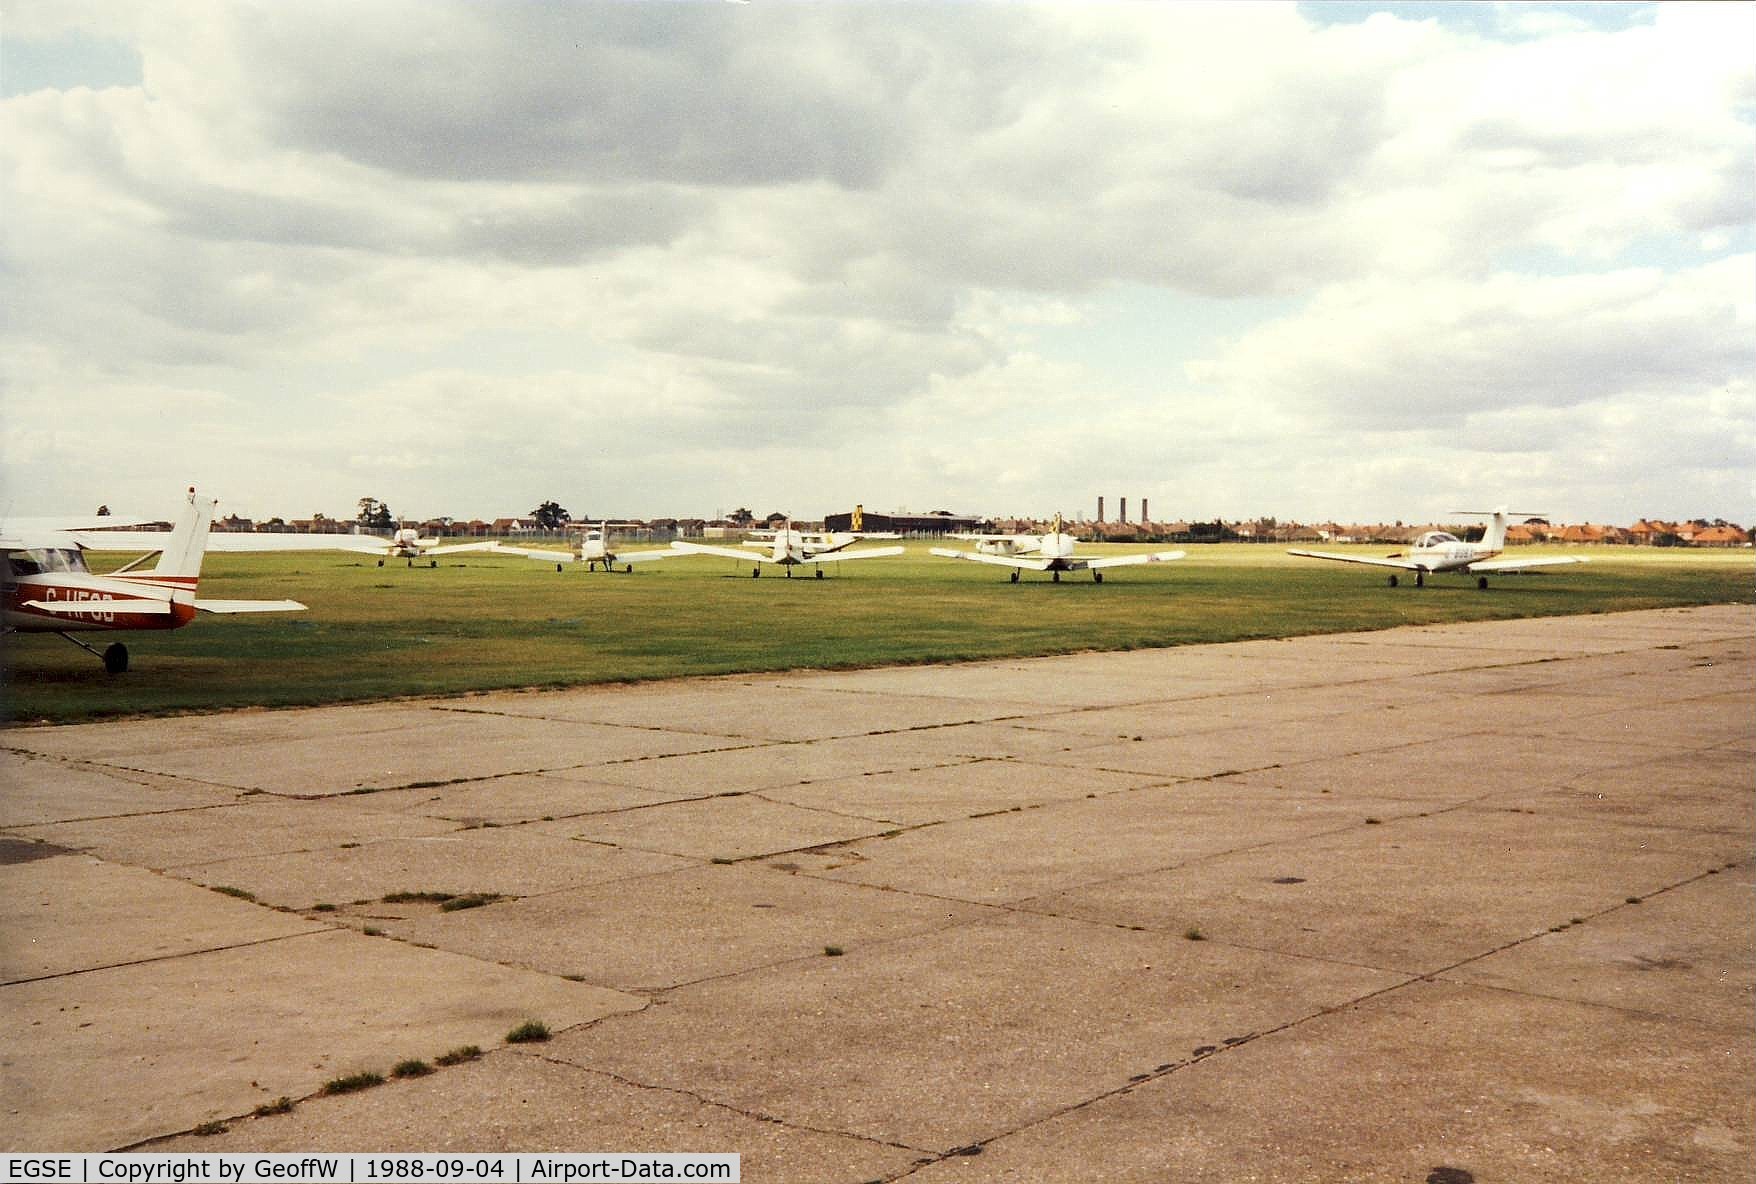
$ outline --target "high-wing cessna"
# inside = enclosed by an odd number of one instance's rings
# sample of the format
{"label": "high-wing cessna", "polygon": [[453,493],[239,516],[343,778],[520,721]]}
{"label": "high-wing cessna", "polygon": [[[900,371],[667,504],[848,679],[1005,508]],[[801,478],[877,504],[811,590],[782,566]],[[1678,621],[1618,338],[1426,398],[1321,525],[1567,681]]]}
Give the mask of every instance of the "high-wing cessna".
{"label": "high-wing cessna", "polygon": [[601,565],[604,571],[612,571],[615,564],[623,564],[625,572],[632,570],[632,564],[677,557],[678,552],[669,549],[629,552],[616,551],[610,546],[609,531],[612,524],[606,521],[585,530],[570,552],[551,548],[521,548],[497,543],[490,548],[497,554],[513,554],[540,561],[554,562],[558,572],[568,563],[585,562],[589,571]]}
{"label": "high-wing cessna", "polygon": [[[1465,543],[1446,531],[1425,531],[1407,552],[1380,557],[1289,549],[1289,555],[1384,567],[1414,572],[1416,586],[1424,586],[1426,574],[1457,573],[1476,577],[1478,589],[1488,588],[1488,575],[1498,573],[1520,573],[1531,569],[1588,562],[1586,557],[1545,557],[1511,560],[1495,559],[1504,550],[1508,518],[1514,514],[1521,517],[1541,516],[1531,512],[1512,512],[1502,506],[1492,511],[1453,511],[1458,515],[1489,518],[1490,522],[1480,543]],[[1388,577],[1389,586],[1396,587],[1400,577],[1394,573]]]}
{"label": "high-wing cessna", "polygon": [[[677,540],[670,545],[679,553],[714,555],[753,563],[752,576],[760,576],[764,564],[781,566],[789,578],[793,567],[901,555],[905,549],[900,546],[882,547],[851,551],[843,549],[860,536],[854,535],[837,544],[825,544],[821,535],[811,536],[795,530],[789,521],[783,528],[775,529],[773,540],[763,540],[767,550],[720,547]],[[814,566],[816,578],[823,578],[822,566]],[[832,540],[842,536],[828,536]]]}
{"label": "high-wing cessna", "polygon": [[[75,631],[164,630],[186,625],[200,612],[223,614],[299,611],[306,607],[297,601],[223,600],[197,598],[196,591],[205,550],[262,551],[332,549],[382,553],[385,541],[366,536],[208,533],[215,500],[197,497],[192,489],[170,532],[94,529],[118,521],[114,518],[60,520],[60,528],[51,520],[0,524],[0,573],[4,584],[0,624],[6,632],[54,632],[102,659],[109,673],[122,673],[128,666],[128,649],[118,641],[101,652],[70,635]],[[88,569],[85,551],[146,552],[115,572],[97,576]],[[141,566],[156,553],[159,559],[150,570]]]}
{"label": "high-wing cessna", "polygon": [[977,542],[977,550],[973,552],[932,547],[932,555],[1011,568],[1010,578],[1015,584],[1023,571],[1051,572],[1054,582],[1059,582],[1062,572],[1091,571],[1094,582],[1102,583],[1104,569],[1174,561],[1185,557],[1183,550],[1100,557],[1075,555],[1076,538],[1064,531],[1061,516],[1057,514],[1048,533],[1041,535],[979,535],[959,534],[951,537]]}

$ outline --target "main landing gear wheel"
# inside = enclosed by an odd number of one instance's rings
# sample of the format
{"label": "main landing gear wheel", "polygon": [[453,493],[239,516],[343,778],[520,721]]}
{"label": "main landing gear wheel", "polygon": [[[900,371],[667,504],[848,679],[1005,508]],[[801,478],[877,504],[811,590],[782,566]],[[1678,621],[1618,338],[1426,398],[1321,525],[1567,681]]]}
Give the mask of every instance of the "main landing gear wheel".
{"label": "main landing gear wheel", "polygon": [[755,566],[752,571],[752,578],[757,578],[761,575],[761,570],[760,566]]}
{"label": "main landing gear wheel", "polygon": [[558,563],[555,565],[557,573],[561,573],[564,569],[564,564]]}
{"label": "main landing gear wheel", "polygon": [[821,567],[815,569],[815,576],[818,580],[824,578],[824,573]]}
{"label": "main landing gear wheel", "polygon": [[1094,583],[1101,584],[1103,581],[1103,575],[1101,571],[1093,571],[1093,577]]}
{"label": "main landing gear wheel", "polygon": [[1055,571],[1051,573],[1052,575],[1052,582],[1059,583],[1061,579],[1061,574],[1059,571]]}
{"label": "main landing gear wheel", "polygon": [[1392,573],[1388,578],[1388,585],[1393,588],[1397,587],[1399,584],[1399,577]]}
{"label": "main landing gear wheel", "polygon": [[1484,575],[1477,578],[1477,585],[1478,589],[1484,590],[1488,588],[1488,578]]}
{"label": "main landing gear wheel", "polygon": [[385,566],[385,560],[381,558],[377,560],[377,566],[381,568]]}
{"label": "main landing gear wheel", "polygon": [[429,565],[431,569],[436,569],[438,565],[437,564],[437,559],[430,560]]}
{"label": "main landing gear wheel", "polygon": [[1020,573],[1016,570],[1011,572],[1009,576],[1010,582],[1015,583],[1019,582],[1020,578]]}
{"label": "main landing gear wheel", "polygon": [[107,672],[113,675],[126,672],[129,664],[129,654],[125,645],[119,642],[112,644],[105,649],[102,655],[103,664]]}
{"label": "main landing gear wheel", "polygon": [[1424,587],[1424,572],[1417,572],[1416,577],[1416,587]]}

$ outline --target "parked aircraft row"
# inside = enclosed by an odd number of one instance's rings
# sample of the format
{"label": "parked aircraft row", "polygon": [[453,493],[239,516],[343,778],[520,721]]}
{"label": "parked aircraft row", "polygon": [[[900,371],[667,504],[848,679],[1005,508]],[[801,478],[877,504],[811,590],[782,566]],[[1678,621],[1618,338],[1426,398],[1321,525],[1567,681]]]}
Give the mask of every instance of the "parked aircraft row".
{"label": "parked aircraft row", "polygon": [[[853,547],[859,541],[900,537],[891,532],[807,532],[788,524],[735,547],[676,541],[667,548],[628,552],[611,547],[608,522],[586,531],[572,550],[515,547],[496,542],[444,545],[404,529],[389,540],[367,535],[209,532],[216,502],[190,491],[171,532],[119,529],[148,523],[110,517],[0,522],[0,573],[4,578],[3,627],[5,632],[53,632],[99,657],[111,674],[127,670],[129,652],[119,641],[100,651],[71,635],[74,631],[170,629],[187,624],[202,612],[224,614],[299,611],[307,607],[294,600],[206,600],[195,595],[205,552],[271,552],[335,550],[410,560],[466,552],[507,554],[556,564],[557,571],[572,563],[629,571],[635,563],[702,555],[752,562],[753,577],[766,567],[809,568],[821,579],[824,563],[883,558],[903,554],[903,546]],[[1063,572],[1090,571],[1096,583],[1112,568],[1168,562],[1186,557],[1184,550],[1083,557],[1058,516],[1045,534],[956,534],[949,537],[974,543],[973,551],[931,547],[934,556],[1009,568],[1014,584],[1025,571],[1046,572],[1058,583]],[[1388,567],[1413,574],[1418,587],[1429,573],[1456,572],[1474,576],[1485,589],[1488,575],[1583,562],[1582,556],[1500,560],[1510,511],[1457,512],[1491,520],[1481,543],[1466,543],[1443,531],[1427,531],[1408,552],[1381,557],[1294,550],[1296,556]],[[118,571],[96,576],[86,564],[86,551],[144,552]]]}

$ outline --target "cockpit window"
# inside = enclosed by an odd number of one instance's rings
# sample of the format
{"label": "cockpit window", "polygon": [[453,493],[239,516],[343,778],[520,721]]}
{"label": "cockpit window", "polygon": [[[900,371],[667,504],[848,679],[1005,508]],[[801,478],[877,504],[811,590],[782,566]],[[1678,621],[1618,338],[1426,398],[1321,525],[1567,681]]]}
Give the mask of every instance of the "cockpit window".
{"label": "cockpit window", "polygon": [[1432,531],[1425,534],[1420,541],[1419,545],[1429,547],[1456,543],[1460,541],[1453,535],[1447,532],[1439,531]]}
{"label": "cockpit window", "polygon": [[7,553],[6,560],[7,573],[14,577],[51,573],[75,572],[84,574],[88,569],[82,553],[76,549],[48,548],[34,548]]}

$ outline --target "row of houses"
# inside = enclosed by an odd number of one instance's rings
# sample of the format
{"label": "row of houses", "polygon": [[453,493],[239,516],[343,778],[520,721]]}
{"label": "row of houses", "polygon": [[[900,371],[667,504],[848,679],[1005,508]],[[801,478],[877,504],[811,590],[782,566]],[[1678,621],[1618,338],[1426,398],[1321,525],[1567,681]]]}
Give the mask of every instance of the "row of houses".
{"label": "row of houses", "polygon": [[[1482,527],[1440,523],[1306,524],[1265,518],[1251,521],[1171,522],[1077,521],[1066,528],[1092,541],[1153,542],[1369,543],[1407,545],[1427,530],[1444,529],[1465,537]],[[1643,518],[1630,527],[1587,523],[1560,525],[1536,519],[1508,527],[1507,544],[1658,545],[1737,547],[1751,545],[1752,533],[1731,523],[1699,519],[1683,522]],[[1051,521],[1031,518],[989,518],[938,511],[928,514],[864,512],[862,526],[868,530],[932,536],[951,532],[1043,533]],[[490,520],[441,517],[399,525],[418,530],[423,537],[460,538],[556,537],[600,520],[582,515],[560,531],[546,530],[532,517],[503,517]],[[750,527],[749,523],[724,519],[660,518],[648,520],[611,519],[622,534],[657,539],[737,535]],[[317,515],[302,519],[272,518],[262,523],[232,515],[215,522],[214,530],[282,532],[351,533],[362,529],[357,521]],[[799,529],[850,530],[853,514],[839,512],[819,522],[793,521]]]}

